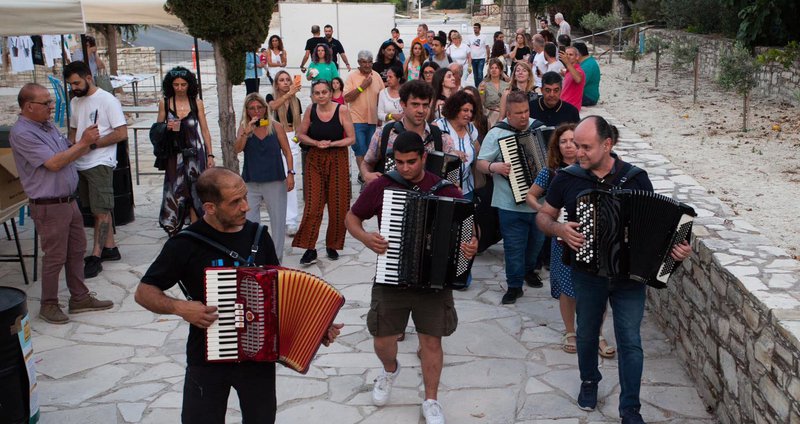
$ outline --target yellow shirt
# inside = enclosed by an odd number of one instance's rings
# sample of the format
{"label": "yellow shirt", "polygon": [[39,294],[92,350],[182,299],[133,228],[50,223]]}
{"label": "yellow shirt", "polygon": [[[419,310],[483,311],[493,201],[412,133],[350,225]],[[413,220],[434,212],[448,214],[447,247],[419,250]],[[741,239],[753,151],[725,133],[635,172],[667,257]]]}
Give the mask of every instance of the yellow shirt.
{"label": "yellow shirt", "polygon": [[[363,92],[359,94],[355,101],[348,105],[350,110],[351,118],[353,123],[363,123],[376,125],[378,123],[377,108],[378,98],[380,91],[384,89],[384,85],[380,75],[376,71],[371,71],[372,80],[370,86],[366,87]],[[366,77],[357,69],[350,73],[345,84],[344,93],[348,93],[360,86]]]}

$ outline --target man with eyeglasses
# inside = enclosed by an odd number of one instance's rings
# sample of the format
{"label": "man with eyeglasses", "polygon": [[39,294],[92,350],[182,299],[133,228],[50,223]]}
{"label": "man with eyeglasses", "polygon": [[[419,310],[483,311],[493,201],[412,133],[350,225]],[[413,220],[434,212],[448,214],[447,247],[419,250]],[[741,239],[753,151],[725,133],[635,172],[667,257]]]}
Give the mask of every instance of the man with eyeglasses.
{"label": "man with eyeglasses", "polygon": [[35,224],[43,252],[41,305],[39,317],[45,321],[55,324],[64,324],[70,321],[59,306],[58,291],[58,281],[61,268],[65,269],[67,286],[70,293],[69,313],[77,313],[109,309],[114,305],[111,301],[97,300],[84,283],[83,258],[86,251],[86,241],[82,216],[75,201],[74,193],[78,184],[78,172],[73,162],[95,149],[100,138],[97,125],[92,124],[84,130],[81,137],[72,143],[60,133],[50,118],[55,106],[48,90],[39,84],[31,83],[24,85],[18,95],[18,102],[21,110],[19,118],[11,130],[9,139],[15,162],[24,191],[29,198],[31,216]]}

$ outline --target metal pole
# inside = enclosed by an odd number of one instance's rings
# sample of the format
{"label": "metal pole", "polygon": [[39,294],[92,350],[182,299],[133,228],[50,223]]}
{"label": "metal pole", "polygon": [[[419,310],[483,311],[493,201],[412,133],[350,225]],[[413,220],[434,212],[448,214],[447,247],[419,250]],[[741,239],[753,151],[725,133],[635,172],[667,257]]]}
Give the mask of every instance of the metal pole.
{"label": "metal pole", "polygon": [[421,21],[422,2],[422,1],[423,0],[418,0],[418,19]]}
{"label": "metal pole", "polygon": [[[70,116],[69,99],[67,93],[67,87],[68,85],[65,78],[63,76],[63,69],[66,65],[66,60],[65,41],[63,33],[61,36],[62,62],[62,81],[64,94],[65,112],[65,120],[67,128],[69,128]],[[81,35],[83,40],[84,35]]]}
{"label": "metal pole", "polygon": [[199,96],[201,100],[203,99],[201,74],[200,61],[199,59],[200,55],[199,45],[197,37],[194,37],[195,57],[195,61],[197,70],[198,92]]}

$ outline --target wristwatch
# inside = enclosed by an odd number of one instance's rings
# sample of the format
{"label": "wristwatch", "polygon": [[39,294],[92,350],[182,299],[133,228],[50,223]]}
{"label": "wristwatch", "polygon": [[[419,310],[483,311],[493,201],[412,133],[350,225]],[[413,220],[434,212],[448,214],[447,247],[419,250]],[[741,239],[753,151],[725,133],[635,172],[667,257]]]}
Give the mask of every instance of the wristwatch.
{"label": "wristwatch", "polygon": [[97,149],[98,145],[95,143],[91,143],[89,147],[91,151],[92,151],[96,149]]}
{"label": "wristwatch", "polygon": [[296,175],[296,171],[295,171],[292,169],[291,169],[287,171],[287,174]]}

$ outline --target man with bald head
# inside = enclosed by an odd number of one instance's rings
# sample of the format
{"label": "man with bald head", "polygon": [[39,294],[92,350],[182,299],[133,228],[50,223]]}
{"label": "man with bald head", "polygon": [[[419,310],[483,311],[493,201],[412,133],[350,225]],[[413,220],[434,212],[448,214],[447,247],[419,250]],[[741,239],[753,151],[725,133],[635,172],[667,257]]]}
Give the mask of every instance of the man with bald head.
{"label": "man with bald head", "polygon": [[74,162],[96,148],[100,136],[96,125],[89,126],[74,144],[61,134],[50,119],[55,104],[46,88],[40,85],[32,83],[24,86],[18,94],[18,101],[21,111],[17,121],[11,130],[9,139],[17,169],[25,192],[29,199],[31,216],[37,229],[44,255],[42,261],[42,288],[40,318],[53,324],[65,324],[70,320],[60,308],[58,296],[58,280],[62,267],[66,273],[66,283],[70,293],[69,312],[76,313],[108,309],[113,306],[112,301],[102,301],[95,298],[84,283],[84,264],[83,257],[86,251],[86,239],[83,227],[83,220],[74,196],[78,183],[78,174]]}
{"label": "man with bald head", "polygon": [[[620,388],[619,411],[623,424],[638,424],[643,422],[640,412],[641,403],[639,398],[643,365],[643,353],[640,334],[646,295],[646,285],[629,279],[611,279],[585,273],[573,268],[572,275],[576,296],[577,330],[577,351],[580,375],[582,383],[578,399],[579,409],[593,411],[597,404],[598,382],[603,378],[598,368],[598,352],[600,331],[607,302],[612,304],[615,333],[619,354],[619,376]],[[574,253],[584,244],[584,237],[578,230],[576,206],[578,194],[587,189],[609,189],[613,187],[654,191],[646,172],[620,159],[611,151],[618,137],[618,130],[601,117],[592,115],[583,119],[574,131],[574,140],[578,147],[578,163],[557,173],[548,190],[545,203],[539,210],[536,223],[545,234],[563,239],[574,261]],[[686,259],[692,251],[688,243],[684,242],[673,247],[671,255],[677,262]],[[562,207],[568,213],[568,223],[557,222]]]}
{"label": "man with bald head", "polygon": [[[244,266],[250,257],[255,265],[279,265],[272,239],[265,229],[258,235],[259,224],[245,220],[249,207],[247,201],[247,187],[239,175],[225,168],[216,167],[205,170],[198,179],[196,188],[205,213],[202,218],[174,237],[168,239],[159,255],[142,278],[135,295],[136,302],[154,313],[178,315],[190,324],[187,346],[187,365],[185,377],[182,419],[183,423],[224,423],[230,389],[235,388],[239,397],[243,422],[274,424],[277,405],[275,393],[275,364],[271,362],[242,362],[206,363],[206,330],[218,317],[216,307],[205,305],[205,268],[215,266]],[[188,235],[187,230],[200,235],[240,254],[238,262],[208,243]],[[178,283],[188,300],[180,300],[163,293]],[[342,325],[332,325],[323,343],[327,344],[337,336]]]}

